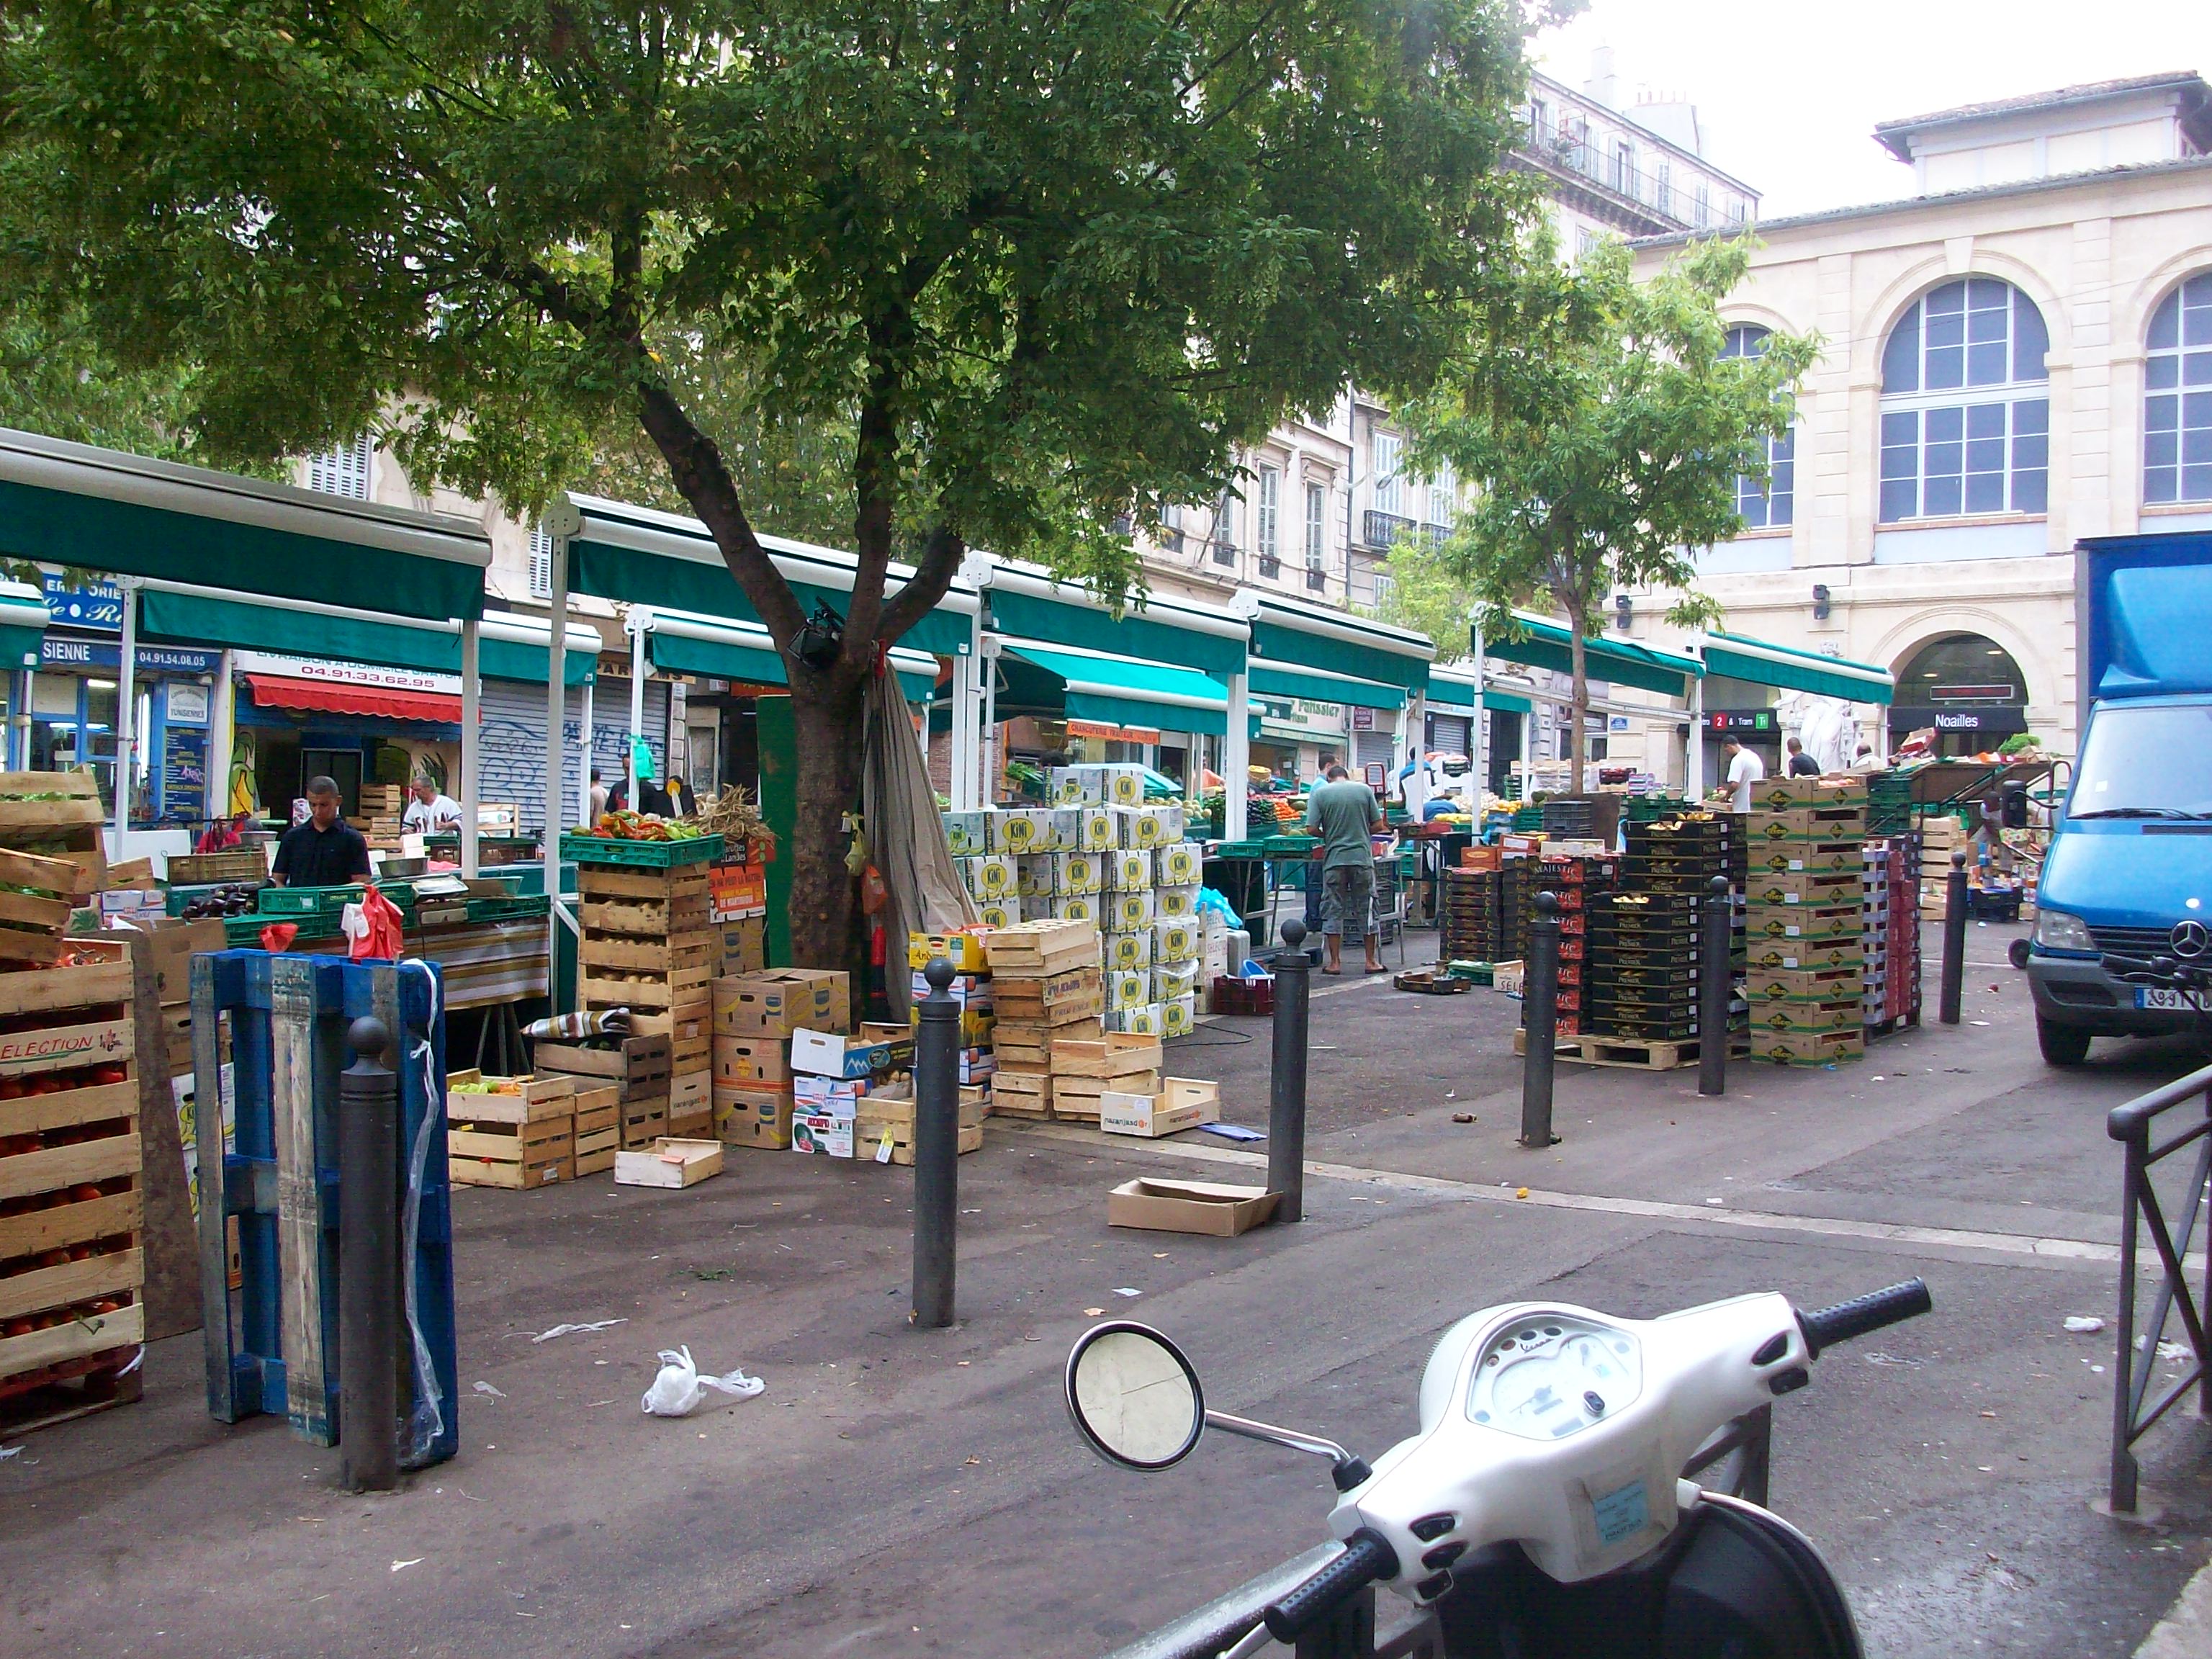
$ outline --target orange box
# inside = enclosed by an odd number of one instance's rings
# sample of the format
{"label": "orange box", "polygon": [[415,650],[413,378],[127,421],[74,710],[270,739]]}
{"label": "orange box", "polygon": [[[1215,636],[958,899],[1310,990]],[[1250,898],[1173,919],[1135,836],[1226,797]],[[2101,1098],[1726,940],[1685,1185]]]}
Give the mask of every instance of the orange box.
{"label": "orange box", "polygon": [[1494,871],[1502,868],[1503,858],[1500,848],[1492,846],[1472,845],[1461,850],[1460,868],[1478,871]]}

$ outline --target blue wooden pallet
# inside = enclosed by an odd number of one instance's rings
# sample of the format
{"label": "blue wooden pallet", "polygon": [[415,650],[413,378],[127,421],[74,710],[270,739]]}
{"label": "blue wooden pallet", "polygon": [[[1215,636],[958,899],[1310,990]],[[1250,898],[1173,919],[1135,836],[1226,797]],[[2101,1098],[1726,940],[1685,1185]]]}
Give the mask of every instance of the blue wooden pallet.
{"label": "blue wooden pallet", "polygon": [[[209,1410],[220,1421],[282,1413],[301,1437],[321,1445],[338,1443],[338,1075],[354,1059],[344,1038],[352,1020],[374,1014],[398,1038],[398,1054],[386,1058],[399,1071],[402,1179],[427,1116],[431,1121],[414,1261],[416,1310],[428,1344],[441,1426],[406,1459],[416,1467],[453,1456],[458,1443],[451,1218],[446,1144],[446,1039],[441,985],[433,964],[374,963],[239,950],[199,955],[192,960],[191,997],[195,1072],[200,1079],[217,1076],[220,1021],[228,1016],[234,1073],[231,1103],[234,1151],[199,1163],[199,1238]],[[242,1288],[229,1290],[224,1217],[237,1218]],[[402,1395],[403,1413],[416,1405],[411,1382]],[[419,1044],[429,1044],[427,1078]]]}

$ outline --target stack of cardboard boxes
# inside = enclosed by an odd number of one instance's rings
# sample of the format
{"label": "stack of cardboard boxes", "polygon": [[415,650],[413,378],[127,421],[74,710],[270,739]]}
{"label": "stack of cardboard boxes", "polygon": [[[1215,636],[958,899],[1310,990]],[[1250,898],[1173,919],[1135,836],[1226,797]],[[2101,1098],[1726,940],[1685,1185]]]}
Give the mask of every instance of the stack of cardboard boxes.
{"label": "stack of cardboard boxes", "polygon": [[1863,875],[1867,798],[1864,780],[1776,777],[1755,783],[1747,830],[1750,859],[1746,909],[1751,969],[1747,981],[1754,1055],[1784,1065],[1821,1065],[1863,1057],[1865,958]]}
{"label": "stack of cardboard boxes", "polygon": [[752,975],[726,976],[714,981],[711,991],[714,1135],[726,1145],[779,1149],[792,1146],[798,1105],[793,1053],[794,1035],[802,1031],[841,1037],[851,1029],[848,975],[839,970],[779,969]]}
{"label": "stack of cardboard boxes", "polygon": [[910,933],[908,955],[911,1021],[918,1025],[920,1004],[931,994],[924,971],[930,962],[942,956],[956,970],[948,992],[962,1007],[958,1081],[963,1088],[987,1089],[995,1068],[995,1007],[982,927],[941,934]]}

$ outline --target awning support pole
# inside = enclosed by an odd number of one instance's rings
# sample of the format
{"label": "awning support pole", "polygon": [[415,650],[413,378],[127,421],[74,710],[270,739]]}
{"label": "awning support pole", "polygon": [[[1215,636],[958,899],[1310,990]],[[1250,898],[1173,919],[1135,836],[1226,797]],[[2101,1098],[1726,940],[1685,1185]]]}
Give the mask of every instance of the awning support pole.
{"label": "awning support pole", "polygon": [[1000,741],[995,702],[997,645],[994,641],[983,647],[981,672],[983,682],[979,749],[982,771],[979,784],[978,807],[985,811],[995,805],[995,792],[999,769],[997,759]]}
{"label": "awning support pole", "polygon": [[226,647],[220,656],[209,708],[210,732],[205,786],[206,815],[210,820],[229,818],[229,781],[234,753],[235,717],[233,652]]}
{"label": "awning support pole", "polygon": [[1704,771],[1704,704],[1702,679],[1692,678],[1686,701],[1691,719],[1686,729],[1686,794],[1692,803],[1703,797],[1705,791]]}
{"label": "awning support pole", "polygon": [[35,672],[26,667],[16,674],[11,726],[12,734],[9,766],[13,770],[31,770],[33,704],[35,690]]}
{"label": "awning support pole", "polygon": [[1480,629],[1470,629],[1472,661],[1474,672],[1474,712],[1470,725],[1470,757],[1472,773],[1470,795],[1477,835],[1481,831],[1484,793],[1488,787],[1487,760],[1489,714],[1485,706],[1483,684],[1484,654]]}
{"label": "awning support pole", "polygon": [[951,794],[952,811],[966,812],[976,810],[979,784],[980,712],[975,675],[981,653],[973,648],[968,653],[953,656],[950,691]]}
{"label": "awning support pole", "polygon": [[462,876],[472,880],[479,875],[479,836],[481,691],[479,672],[479,623],[474,619],[464,619],[461,625],[462,714],[459,752],[461,823],[459,829],[459,847]]}
{"label": "awning support pole", "polygon": [[125,857],[125,845],[134,777],[135,717],[135,657],[137,640],[137,583],[129,577],[118,577],[116,583],[121,593],[121,633],[115,737],[114,841],[110,860],[120,863]]}
{"label": "awning support pole", "polygon": [[1241,669],[1229,676],[1225,713],[1223,774],[1224,792],[1224,839],[1242,842],[1247,836],[1246,798],[1249,768],[1249,672]]}
{"label": "awning support pole", "polygon": [[593,757],[594,692],[595,680],[586,679],[581,689],[580,747],[582,750],[575,818],[579,826],[587,829],[596,828],[590,808],[591,781]]}
{"label": "awning support pole", "polygon": [[[552,504],[540,524],[551,543],[550,556],[544,831],[543,836],[544,890],[550,902],[548,925],[548,966],[550,1012],[556,1014],[569,1011],[558,994],[563,908],[560,843],[565,751],[564,715],[570,539],[582,528],[581,514],[565,496]],[[569,1002],[573,1002],[580,988],[571,983]]]}
{"label": "awning support pole", "polygon": [[634,605],[626,622],[631,638],[631,678],[627,769],[629,811],[641,811],[641,781],[637,756],[643,732],[646,679],[650,671],[647,663],[647,638],[653,624],[650,609]]}

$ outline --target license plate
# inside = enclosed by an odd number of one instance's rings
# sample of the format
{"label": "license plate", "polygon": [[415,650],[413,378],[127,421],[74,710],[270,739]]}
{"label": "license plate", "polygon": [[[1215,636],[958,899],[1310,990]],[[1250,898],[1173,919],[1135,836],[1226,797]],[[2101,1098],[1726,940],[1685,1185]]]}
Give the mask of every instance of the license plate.
{"label": "license plate", "polygon": [[2191,1012],[2197,1011],[2198,1005],[2180,991],[2164,988],[2137,987],[2135,993],[2136,1008],[2141,1009]]}

